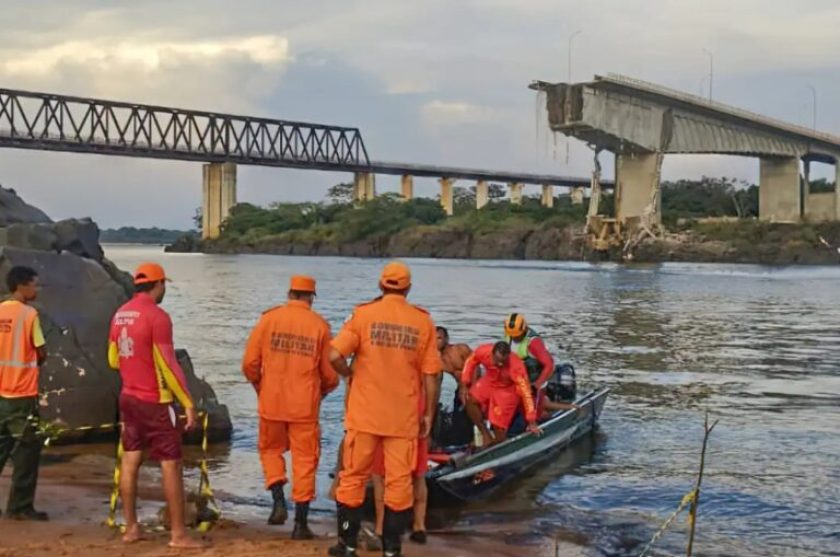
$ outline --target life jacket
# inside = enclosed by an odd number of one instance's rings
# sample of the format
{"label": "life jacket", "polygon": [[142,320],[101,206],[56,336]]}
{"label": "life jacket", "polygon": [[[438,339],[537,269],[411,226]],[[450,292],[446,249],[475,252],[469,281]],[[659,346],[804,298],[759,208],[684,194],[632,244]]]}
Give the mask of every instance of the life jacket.
{"label": "life jacket", "polygon": [[521,342],[515,343],[509,335],[505,340],[511,345],[514,354],[520,358],[524,363],[530,380],[532,384],[539,378],[543,370],[540,362],[530,354],[529,348],[531,341],[541,336],[538,333],[529,327],[526,332],[525,337]]}
{"label": "life jacket", "polygon": [[0,303],[0,396],[7,398],[35,397],[38,393],[38,358],[37,351],[32,342],[33,328],[38,314],[37,310],[23,303],[12,301]]}

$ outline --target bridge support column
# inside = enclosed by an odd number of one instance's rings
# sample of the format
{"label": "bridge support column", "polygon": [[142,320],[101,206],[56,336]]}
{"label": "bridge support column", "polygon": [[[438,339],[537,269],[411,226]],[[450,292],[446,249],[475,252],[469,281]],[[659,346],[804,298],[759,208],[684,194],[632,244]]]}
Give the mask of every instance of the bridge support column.
{"label": "bridge support column", "polygon": [[440,178],[439,181],[441,189],[440,199],[442,207],[447,216],[451,216],[454,214],[453,191],[453,185],[455,180],[451,178]]}
{"label": "bridge support column", "polygon": [[572,205],[582,205],[584,201],[585,191],[583,187],[573,187],[570,191],[570,197]]}
{"label": "bridge support column", "polygon": [[511,204],[516,205],[521,205],[523,198],[523,183],[509,183],[510,198]]}
{"label": "bridge support column", "polygon": [[488,183],[484,180],[479,180],[476,184],[476,209],[480,209],[488,205],[489,201],[489,190]]}
{"label": "bridge support column", "polygon": [[648,226],[658,226],[661,222],[660,174],[663,157],[661,153],[645,153],[641,154],[620,154],[616,156],[616,167],[615,212],[617,220],[623,224],[630,218],[638,217],[642,223]]}
{"label": "bridge support column", "polygon": [[801,188],[798,157],[778,157],[774,158],[760,158],[759,200],[759,220],[779,222],[799,222],[801,210]]}
{"label": "bridge support column", "polygon": [[[837,179],[835,183],[834,191],[828,192],[818,192],[812,193],[810,190],[810,161],[805,160],[805,181],[803,184],[803,189],[805,194],[804,211],[804,218],[810,222],[831,222],[840,220],[840,191],[837,186]],[[840,169],[836,171],[840,173]]]}
{"label": "bridge support column", "polygon": [[403,175],[401,179],[401,193],[403,200],[409,200],[413,199],[413,175]]}
{"label": "bridge support column", "polygon": [[372,200],[375,196],[375,174],[368,172],[356,172],[354,175],[354,197],[355,201],[359,202]]}
{"label": "bridge support column", "polygon": [[553,208],[554,204],[554,187],[551,185],[542,185],[541,206],[548,208]]}
{"label": "bridge support column", "polygon": [[835,206],[835,220],[840,221],[840,157],[835,162],[835,180],[834,184]]}
{"label": "bridge support column", "polygon": [[220,235],[222,222],[229,216],[230,210],[237,203],[236,196],[236,165],[232,163],[209,163],[203,165],[203,193],[202,216],[202,239],[214,239]]}

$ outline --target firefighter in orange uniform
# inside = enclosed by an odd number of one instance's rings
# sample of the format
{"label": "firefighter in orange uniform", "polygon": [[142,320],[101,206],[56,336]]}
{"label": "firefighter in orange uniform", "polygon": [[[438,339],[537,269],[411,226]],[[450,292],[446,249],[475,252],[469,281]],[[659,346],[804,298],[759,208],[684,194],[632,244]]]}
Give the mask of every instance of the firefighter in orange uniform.
{"label": "firefighter in orange uniform", "polygon": [[258,393],[259,431],[258,447],[265,477],[265,487],[272,492],[273,507],[268,524],[284,524],[289,517],[283,489],[288,480],[284,452],[291,451],[293,477],[291,497],[295,504],[295,521],[292,539],[311,539],[315,537],[308,526],[309,505],[316,495],[315,483],[320,451],[319,411],[322,398],[338,386],[338,377],[329,362],[331,332],[328,323],[311,308],[316,294],[316,281],[309,276],[293,276],[290,282],[287,303],[264,312],[250,336],[242,363],[243,373]]}
{"label": "firefighter in orange uniform", "polygon": [[45,521],[48,515],[33,508],[42,442],[36,435],[37,420],[38,404],[39,367],[46,358],[45,342],[39,319],[38,311],[29,304],[37,298],[39,287],[37,274],[32,268],[17,266],[9,270],[6,281],[10,297],[0,304],[0,473],[10,456],[14,466],[7,507],[7,517],[16,520],[30,520]]}
{"label": "firefighter in orange uniform", "polygon": [[[345,420],[346,435],[343,445],[343,464],[336,493],[339,543],[328,551],[330,555],[340,557],[355,556],[365,491],[377,448],[381,446],[384,453],[385,481],[383,539],[383,555],[394,557],[401,555],[401,536],[407,525],[414,499],[412,473],[415,467],[418,439],[429,436],[438,398],[438,376],[442,366],[437,346],[434,322],[426,311],[408,303],[406,298],[411,288],[411,272],[404,263],[392,262],[384,267],[380,280],[381,297],[368,303],[357,306],[332,344],[331,360],[338,373],[352,378]],[[345,360],[352,354],[354,358],[352,372]],[[422,415],[420,397],[424,390],[426,399]]]}

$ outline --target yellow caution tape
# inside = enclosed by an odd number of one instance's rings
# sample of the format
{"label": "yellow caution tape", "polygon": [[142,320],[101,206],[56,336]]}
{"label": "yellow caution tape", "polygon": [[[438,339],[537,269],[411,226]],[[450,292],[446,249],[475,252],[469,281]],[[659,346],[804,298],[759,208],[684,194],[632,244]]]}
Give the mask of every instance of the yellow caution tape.
{"label": "yellow caution tape", "polygon": [[[202,423],[202,438],[201,447],[202,455],[199,466],[200,474],[198,492],[198,501],[205,501],[211,516],[200,522],[197,527],[200,532],[206,533],[221,516],[221,511],[217,504],[210,484],[207,460],[209,420],[209,413],[201,411]],[[37,416],[29,416],[28,419],[36,429],[36,435],[44,437],[44,445],[48,447],[51,441],[67,433],[119,428],[123,423],[117,422],[98,425],[82,426],[70,428],[63,427],[55,423],[42,422]],[[124,449],[120,438],[117,445],[116,459],[113,477],[113,487],[109,502],[109,515],[104,524],[111,528],[119,528],[121,532],[125,532],[125,526],[117,522],[116,511],[120,494],[119,489],[121,466]],[[12,435],[12,437],[20,437],[23,435]]]}
{"label": "yellow caution tape", "polygon": [[[639,555],[639,557],[645,557],[651,554],[654,545],[662,536],[681,512],[697,498],[697,489],[693,489],[693,490],[685,494],[677,508],[665,521],[656,533],[655,533]],[[690,512],[689,515],[689,523],[695,519]]]}
{"label": "yellow caution tape", "polygon": [[198,501],[205,500],[208,508],[212,516],[198,523],[198,530],[203,533],[209,531],[215,521],[221,517],[221,512],[216,503],[213,491],[210,485],[209,472],[207,462],[208,438],[209,415],[205,413],[203,419],[202,427],[203,431],[201,447],[202,455],[199,466],[200,474],[198,493]]}
{"label": "yellow caution tape", "polygon": [[113,486],[109,504],[109,515],[106,521],[106,525],[111,528],[119,528],[122,533],[125,529],[124,525],[117,524],[116,515],[116,510],[119,497],[119,491],[121,468],[121,462],[124,450],[121,438],[117,444],[117,448],[116,459],[113,477]]}

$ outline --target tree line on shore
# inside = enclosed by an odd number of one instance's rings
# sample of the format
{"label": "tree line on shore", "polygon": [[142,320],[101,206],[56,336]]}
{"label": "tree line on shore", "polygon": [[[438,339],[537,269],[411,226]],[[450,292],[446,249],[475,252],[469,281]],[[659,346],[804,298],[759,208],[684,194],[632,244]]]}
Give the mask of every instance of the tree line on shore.
{"label": "tree line on shore", "polygon": [[[423,198],[404,200],[397,194],[384,194],[363,203],[354,203],[352,184],[341,183],[329,189],[325,201],[302,203],[273,203],[265,207],[242,203],[234,207],[223,226],[220,242],[249,243],[277,236],[288,239],[290,235],[303,239],[341,243],[379,236],[388,236],[409,228],[421,226],[443,226],[474,233],[521,226],[561,228],[585,221],[586,204],[575,205],[568,194],[556,195],[554,208],[541,207],[539,196],[525,196],[521,205],[513,205],[505,198],[506,187],[492,184],[489,191],[490,203],[480,210],[475,209],[475,188],[457,187],[453,190],[454,217],[447,218],[437,199]],[[730,217],[753,218],[758,216],[758,186],[727,178],[705,177],[700,180],[682,180],[662,183],[662,207],[663,221],[666,226],[675,226],[678,221],[706,217]],[[614,197],[608,192],[602,197],[601,214],[612,214]],[[822,182],[812,183],[812,192],[833,185]]]}

